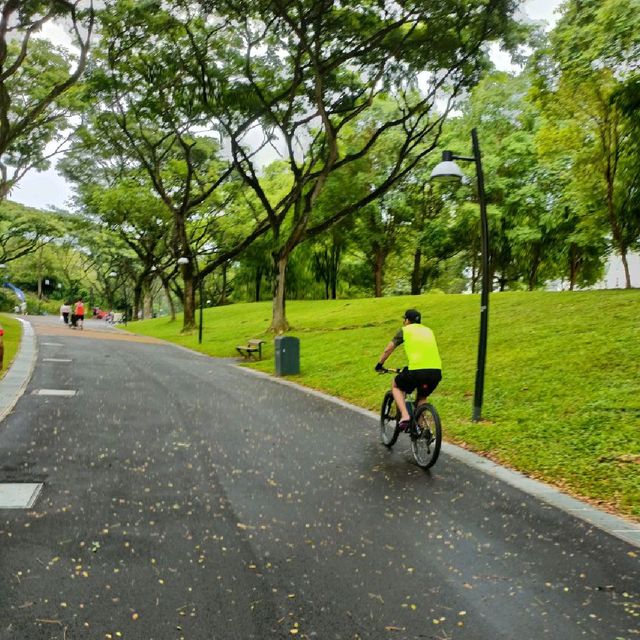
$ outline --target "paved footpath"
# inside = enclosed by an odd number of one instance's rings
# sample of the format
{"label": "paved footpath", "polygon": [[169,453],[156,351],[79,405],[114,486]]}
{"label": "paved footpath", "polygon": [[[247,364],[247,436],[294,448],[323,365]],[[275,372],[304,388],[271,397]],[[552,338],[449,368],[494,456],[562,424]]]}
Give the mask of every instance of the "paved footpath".
{"label": "paved footpath", "polygon": [[237,368],[233,361],[211,359],[175,347],[88,323],[84,332],[67,330],[48,319],[34,318],[36,349],[25,351],[24,377],[34,368],[16,404],[8,410],[0,382],[0,407],[8,413],[0,425],[0,484],[43,483],[30,506],[0,511],[0,640],[76,639],[207,640],[290,638],[346,639],[565,640],[636,640],[640,635],[640,566],[637,527],[573,501],[449,446],[429,474],[412,465],[409,448],[402,441],[390,452],[378,444],[376,417],[315,393]]}

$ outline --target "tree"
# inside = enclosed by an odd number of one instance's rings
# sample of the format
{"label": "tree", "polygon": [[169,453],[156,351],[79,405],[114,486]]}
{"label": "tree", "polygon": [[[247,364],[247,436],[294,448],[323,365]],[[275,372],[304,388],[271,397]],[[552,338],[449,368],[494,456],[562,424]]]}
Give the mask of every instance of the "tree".
{"label": "tree", "polygon": [[321,281],[324,286],[324,293],[325,299],[337,299],[338,278],[343,255],[348,242],[344,227],[344,225],[335,225],[328,231],[324,235],[319,237],[313,247],[312,268],[317,281]]}
{"label": "tree", "polygon": [[566,4],[564,14],[551,34],[549,47],[537,56],[538,81],[538,98],[547,118],[548,137],[557,143],[547,147],[547,154],[563,153],[570,161],[564,168],[571,176],[569,189],[576,198],[582,214],[596,216],[608,227],[612,245],[621,258],[625,271],[626,287],[632,286],[626,254],[640,236],[640,226],[637,221],[637,211],[629,197],[638,181],[640,170],[634,150],[637,146],[632,123],[616,97],[631,74],[637,73],[640,47],[640,18],[634,0],[571,0]]}
{"label": "tree", "polygon": [[[47,150],[48,143],[60,140],[69,125],[69,117],[77,107],[72,96],[72,89],[79,80],[86,67],[94,22],[93,0],[4,0],[0,5],[0,200],[6,198],[13,186],[32,168],[40,170],[47,168],[50,157],[59,151],[60,146],[53,153]],[[67,52],[37,38],[37,34],[44,24],[53,20],[68,22],[78,54],[75,58]],[[72,68],[68,60],[74,60]]]}
{"label": "tree", "polygon": [[0,203],[0,263],[6,264],[33,253],[40,249],[53,239],[64,235],[64,227],[55,215],[26,207],[22,205],[5,201]]}
{"label": "tree", "polygon": [[[181,70],[190,46],[190,32],[169,9],[165,10],[159,2],[139,3],[119,0],[102,12],[100,17],[102,38],[88,83],[93,114],[75,145],[77,151],[98,158],[103,170],[111,173],[111,183],[123,169],[145,173],[149,184],[172,219],[172,236],[168,247],[175,262],[180,256],[189,259],[182,269],[183,281],[184,331],[195,327],[195,293],[201,280],[232,258],[268,229],[267,223],[251,219],[228,221],[225,216],[228,202],[221,190],[231,177],[233,167],[219,155],[219,141],[212,133],[209,119],[196,109],[191,98],[191,79]],[[203,266],[198,266],[198,247],[204,247],[211,258]],[[86,172],[74,178],[85,182],[94,179]],[[192,233],[200,243],[194,247]],[[181,15],[181,7],[176,7],[176,15]]]}
{"label": "tree", "polygon": [[[457,93],[473,84],[486,62],[485,42],[505,38],[513,45],[515,30],[511,16],[517,3],[505,0],[430,3],[424,6],[401,1],[388,6],[381,2],[339,3],[329,0],[306,0],[287,4],[277,0],[249,3],[230,0],[201,5],[215,5],[226,16],[226,55],[209,45],[214,36],[193,38],[203,46],[194,46],[191,79],[225,132],[237,172],[256,193],[266,212],[271,231],[275,286],[271,329],[279,333],[288,327],[285,310],[286,271],[289,258],[300,243],[313,238],[380,197],[415,167],[436,146],[440,129]],[[326,218],[320,218],[315,206],[330,177],[368,155],[390,133],[400,138],[386,174],[364,194],[346,193],[343,204]],[[274,202],[265,191],[252,137],[257,126],[286,159],[292,179],[288,192]],[[344,150],[344,129],[355,124],[369,133],[357,149]],[[387,96],[394,105],[392,109],[375,109],[378,97]],[[446,93],[444,111],[435,110],[435,101]],[[210,32],[221,27],[223,20],[211,20]]]}

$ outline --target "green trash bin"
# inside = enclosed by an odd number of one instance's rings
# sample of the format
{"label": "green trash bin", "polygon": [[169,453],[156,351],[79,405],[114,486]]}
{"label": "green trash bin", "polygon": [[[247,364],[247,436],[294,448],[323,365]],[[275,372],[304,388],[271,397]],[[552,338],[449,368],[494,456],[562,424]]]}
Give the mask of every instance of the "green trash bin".
{"label": "green trash bin", "polygon": [[275,363],[276,375],[282,376],[298,374],[300,371],[300,355],[299,338],[288,336],[277,336],[275,339]]}

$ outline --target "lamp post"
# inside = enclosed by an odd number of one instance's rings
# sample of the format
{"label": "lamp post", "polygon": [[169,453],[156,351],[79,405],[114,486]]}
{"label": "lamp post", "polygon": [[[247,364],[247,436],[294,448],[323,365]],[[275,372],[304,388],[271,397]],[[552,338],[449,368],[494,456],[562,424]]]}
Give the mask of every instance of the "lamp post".
{"label": "lamp post", "polygon": [[472,421],[478,422],[481,418],[481,412],[483,399],[486,358],[489,308],[489,294],[491,287],[489,269],[489,235],[483,173],[480,148],[476,128],[471,130],[473,157],[455,155],[452,151],[442,151],[442,161],[432,170],[431,180],[442,182],[460,182],[464,175],[454,160],[474,162],[476,168],[478,191],[478,197],[480,208],[481,236],[481,261],[482,267],[480,328]]}
{"label": "lamp post", "polygon": [[[204,298],[203,293],[203,282],[201,277],[199,271],[197,263],[197,258],[193,262],[195,269],[196,275],[198,279],[199,289],[199,316],[198,339],[198,343],[201,344],[202,342],[203,320],[203,302]],[[181,265],[187,265],[191,260],[187,257],[183,256],[177,259],[177,263]]]}

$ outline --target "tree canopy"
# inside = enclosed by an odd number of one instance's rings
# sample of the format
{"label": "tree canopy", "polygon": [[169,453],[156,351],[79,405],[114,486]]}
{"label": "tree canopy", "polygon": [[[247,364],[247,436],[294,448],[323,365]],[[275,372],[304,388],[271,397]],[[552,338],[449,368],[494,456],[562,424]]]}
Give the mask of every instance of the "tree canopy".
{"label": "tree canopy", "polygon": [[[176,296],[184,307],[184,330],[194,327],[197,295],[220,303],[273,296],[272,331],[287,330],[286,297],[421,293],[425,288],[474,292],[481,275],[479,220],[473,176],[458,189],[434,187],[428,177],[443,148],[467,154],[470,129],[479,131],[485,167],[490,231],[490,279],[495,289],[535,289],[555,280],[572,289],[596,283],[611,252],[621,256],[627,286],[632,286],[628,255],[640,247],[640,105],[638,101],[640,36],[637,0],[569,0],[563,4],[558,24],[547,34],[517,23],[518,0],[445,0],[439,3],[317,0],[241,2],[237,0],[111,0],[94,12],[90,2],[0,2],[0,151],[3,197],[29,168],[44,169],[52,150],[73,132],[60,167],[75,189],[75,225],[60,224],[15,213],[15,229],[6,224],[6,257],[17,262],[38,247],[33,238],[56,237],[60,250],[73,251],[91,286],[113,302],[117,287],[133,314],[150,312],[150,300],[162,288],[173,311]],[[34,37],[48,20],[65,20],[78,49],[72,54]],[[520,70],[496,72],[488,52],[492,43],[520,55]],[[526,42],[533,51],[527,58],[518,47]],[[117,285],[107,274],[113,271],[122,279]]]}

